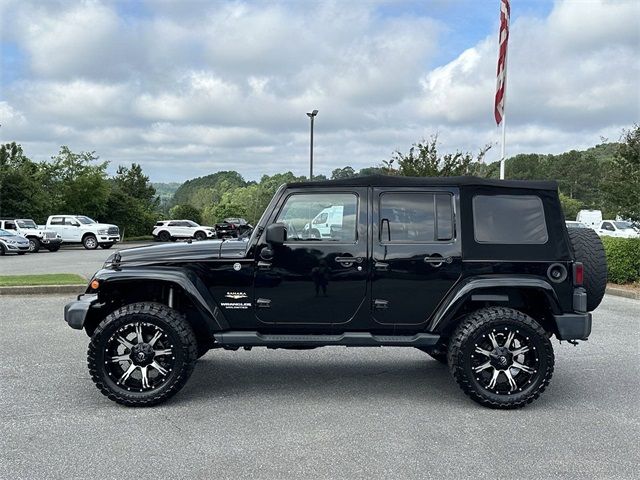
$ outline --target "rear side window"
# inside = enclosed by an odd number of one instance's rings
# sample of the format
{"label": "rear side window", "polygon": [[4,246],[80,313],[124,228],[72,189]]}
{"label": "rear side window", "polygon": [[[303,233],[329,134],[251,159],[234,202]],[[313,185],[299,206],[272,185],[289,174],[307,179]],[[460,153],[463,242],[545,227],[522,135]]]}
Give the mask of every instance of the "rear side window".
{"label": "rear side window", "polygon": [[473,216],[475,240],[479,243],[506,244],[545,244],[548,240],[548,235],[542,201],[538,196],[516,195],[478,195],[473,198]]}
{"label": "rear side window", "polygon": [[447,193],[394,193],[383,193],[380,198],[380,242],[385,243],[430,243],[438,241],[448,241],[454,238],[452,196]]}

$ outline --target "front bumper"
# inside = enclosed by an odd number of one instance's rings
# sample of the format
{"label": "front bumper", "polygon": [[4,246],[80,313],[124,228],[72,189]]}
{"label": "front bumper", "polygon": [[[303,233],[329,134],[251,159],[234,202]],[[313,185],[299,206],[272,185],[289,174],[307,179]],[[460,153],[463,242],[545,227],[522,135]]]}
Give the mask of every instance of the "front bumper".
{"label": "front bumper", "polygon": [[29,244],[11,244],[5,243],[4,245],[9,252],[28,252],[29,250]]}
{"label": "front bumper", "polygon": [[98,294],[82,294],[77,297],[77,300],[69,303],[64,307],[64,318],[68,325],[72,328],[81,330],[83,327],[89,310],[94,304],[98,302]]}
{"label": "front bumper", "polygon": [[100,235],[98,238],[98,242],[101,243],[116,243],[120,241],[120,236],[106,235]]}
{"label": "front bumper", "polygon": [[40,241],[43,245],[52,246],[56,246],[62,244],[62,239],[59,238],[53,239],[42,238]]}
{"label": "front bumper", "polygon": [[588,313],[571,313],[556,315],[554,315],[558,332],[557,336],[559,340],[587,340],[591,332],[592,324],[592,314],[587,312]]}

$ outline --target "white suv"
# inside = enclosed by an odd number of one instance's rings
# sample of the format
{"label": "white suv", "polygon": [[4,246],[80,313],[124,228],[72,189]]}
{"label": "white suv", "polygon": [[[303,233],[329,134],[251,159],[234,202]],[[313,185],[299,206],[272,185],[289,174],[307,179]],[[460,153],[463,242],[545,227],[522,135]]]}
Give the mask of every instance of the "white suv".
{"label": "white suv", "polygon": [[638,238],[640,235],[630,222],[622,221],[604,220],[596,229],[597,233],[602,236],[610,236],[622,238]]}
{"label": "white suv", "polygon": [[100,223],[86,216],[80,215],[52,215],[47,219],[46,228],[49,230],[53,230],[61,236],[64,243],[81,243],[87,250],[95,249],[99,246],[105,249],[111,248],[116,243],[120,241],[119,229],[116,225]]}
{"label": "white suv", "polygon": [[215,237],[215,231],[212,227],[206,226],[202,226],[190,220],[166,220],[157,222],[153,230],[152,234],[154,238],[160,241],[167,241],[188,238],[193,238],[197,240],[203,240],[210,239]]}

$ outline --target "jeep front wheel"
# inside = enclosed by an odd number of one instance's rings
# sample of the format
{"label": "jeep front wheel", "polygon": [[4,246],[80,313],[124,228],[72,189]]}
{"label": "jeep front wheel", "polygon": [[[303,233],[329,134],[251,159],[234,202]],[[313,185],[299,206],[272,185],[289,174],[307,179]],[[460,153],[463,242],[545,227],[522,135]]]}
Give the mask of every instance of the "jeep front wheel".
{"label": "jeep front wheel", "polygon": [[41,243],[38,238],[32,237],[28,237],[29,243],[29,252],[33,253],[37,253],[40,249],[41,247]]}
{"label": "jeep front wheel", "polygon": [[192,373],[197,356],[197,342],[192,328],[178,312],[162,304],[150,303],[138,303],[125,306],[108,315],[98,326],[92,336],[88,351],[88,363],[91,376],[98,389],[111,400],[127,406],[151,406],[167,400],[182,388]]}
{"label": "jeep front wheel", "polygon": [[490,307],[478,310],[467,316],[456,329],[449,344],[448,359],[450,371],[461,388],[473,400],[487,407],[505,409],[512,409],[522,407],[536,399],[546,388],[552,376],[554,365],[554,355],[552,346],[548,336],[542,327],[528,315],[514,309],[499,307]]}
{"label": "jeep front wheel", "polygon": [[84,248],[88,250],[93,250],[97,248],[98,247],[98,243],[96,237],[93,235],[86,235],[83,239],[82,243],[83,243]]}

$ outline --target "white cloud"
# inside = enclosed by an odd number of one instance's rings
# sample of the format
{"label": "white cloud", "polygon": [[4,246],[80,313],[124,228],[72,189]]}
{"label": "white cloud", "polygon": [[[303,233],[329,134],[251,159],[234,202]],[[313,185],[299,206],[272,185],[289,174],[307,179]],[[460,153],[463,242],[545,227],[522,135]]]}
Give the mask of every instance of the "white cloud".
{"label": "white cloud", "polygon": [[[13,20],[3,26],[3,40],[15,44],[24,56],[25,71],[0,91],[1,141],[22,141],[28,154],[46,160],[63,143],[74,149],[97,150],[103,158],[117,163],[142,162],[154,179],[183,179],[221,169],[236,169],[251,179],[286,169],[306,174],[308,150],[308,120],[304,113],[315,107],[321,111],[316,121],[316,163],[323,174],[347,163],[357,168],[380,163],[396,149],[406,149],[411,143],[438,131],[443,149],[476,149],[500,137],[492,119],[498,32],[476,42],[447,63],[430,68],[437,53],[446,50],[439,33],[456,29],[455,18],[446,23],[425,17],[381,14],[375,3],[345,2],[298,3],[196,2],[147,2],[143,15],[123,14],[120,8],[129,4],[89,0],[72,3],[52,0],[46,2],[4,1],[2,16]],[[515,4],[510,43],[507,103],[509,154],[527,151],[554,152],[592,145],[603,135],[616,140],[621,129],[640,119],[639,90],[640,7],[637,2],[559,0],[546,18],[519,15]]]}

